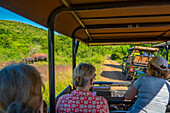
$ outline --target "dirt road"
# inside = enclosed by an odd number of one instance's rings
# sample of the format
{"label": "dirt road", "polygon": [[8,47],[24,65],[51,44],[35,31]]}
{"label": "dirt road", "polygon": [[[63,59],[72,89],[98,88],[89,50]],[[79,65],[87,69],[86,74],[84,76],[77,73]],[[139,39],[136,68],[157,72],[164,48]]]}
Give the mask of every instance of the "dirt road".
{"label": "dirt road", "polygon": [[[123,74],[122,73],[121,65],[117,62],[113,60],[110,59],[110,57],[106,56],[106,59],[103,65],[103,72],[101,73],[101,77],[99,81],[104,81],[119,82],[130,82],[125,79],[125,75]],[[117,86],[115,88],[115,86],[111,89],[118,90],[127,90],[127,87]]]}

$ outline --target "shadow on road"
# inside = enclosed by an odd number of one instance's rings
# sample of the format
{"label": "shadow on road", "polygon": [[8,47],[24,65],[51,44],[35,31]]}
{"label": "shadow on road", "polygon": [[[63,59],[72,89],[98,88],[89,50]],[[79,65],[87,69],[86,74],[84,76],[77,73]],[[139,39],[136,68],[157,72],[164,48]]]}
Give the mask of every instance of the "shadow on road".
{"label": "shadow on road", "polygon": [[110,79],[117,80],[127,81],[125,77],[125,75],[124,75],[119,71],[103,71],[101,74],[102,77],[105,77]]}
{"label": "shadow on road", "polygon": [[120,65],[106,64],[104,64],[102,65],[109,66],[115,68],[123,69],[122,68],[122,66]]}

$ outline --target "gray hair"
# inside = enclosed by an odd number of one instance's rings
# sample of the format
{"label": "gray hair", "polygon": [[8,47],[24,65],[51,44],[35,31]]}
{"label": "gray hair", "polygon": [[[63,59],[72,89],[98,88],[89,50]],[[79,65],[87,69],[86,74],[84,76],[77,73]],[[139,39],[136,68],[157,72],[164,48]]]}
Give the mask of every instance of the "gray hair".
{"label": "gray hair", "polygon": [[35,110],[38,110],[41,104],[42,100],[42,93],[41,89],[43,85],[40,74],[34,67],[26,64],[13,64],[6,67],[0,71],[0,109],[5,110],[6,110],[8,106],[14,102],[20,102],[31,107]]}
{"label": "gray hair", "polygon": [[74,69],[73,74],[73,84],[75,87],[79,86],[83,87],[83,86],[87,85],[87,84],[92,78],[95,72],[95,67],[91,64],[83,63],[81,63]]}

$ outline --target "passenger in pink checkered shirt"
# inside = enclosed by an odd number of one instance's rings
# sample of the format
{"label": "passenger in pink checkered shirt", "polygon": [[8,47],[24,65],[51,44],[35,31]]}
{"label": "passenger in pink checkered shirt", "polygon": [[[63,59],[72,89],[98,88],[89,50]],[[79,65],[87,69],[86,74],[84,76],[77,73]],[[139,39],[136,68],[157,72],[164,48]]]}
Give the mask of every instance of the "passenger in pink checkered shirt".
{"label": "passenger in pink checkered shirt", "polygon": [[93,82],[95,78],[95,68],[93,65],[85,63],[81,63],[74,69],[73,76],[73,84],[76,88],[76,90],[72,91],[71,94],[67,94],[60,97],[57,102],[56,109],[56,113],[63,113],[67,112],[68,113],[72,112],[83,113],[109,113],[109,110],[107,101],[104,97],[100,97],[92,94],[93,93],[88,90],[92,87]]}

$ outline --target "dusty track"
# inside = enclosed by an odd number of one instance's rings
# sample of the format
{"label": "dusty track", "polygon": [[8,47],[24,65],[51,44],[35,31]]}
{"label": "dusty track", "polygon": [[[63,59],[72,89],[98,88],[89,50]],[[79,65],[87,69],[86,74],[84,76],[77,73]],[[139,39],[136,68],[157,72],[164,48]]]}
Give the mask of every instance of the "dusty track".
{"label": "dusty track", "polygon": [[[103,70],[101,74],[101,77],[99,81],[104,81],[119,82],[130,82],[125,79],[125,75],[123,74],[122,73],[121,65],[117,62],[113,60],[110,59],[110,57],[106,56],[106,59],[103,65]],[[114,86],[113,88],[112,86],[112,90],[127,90],[127,87],[118,86]]]}

